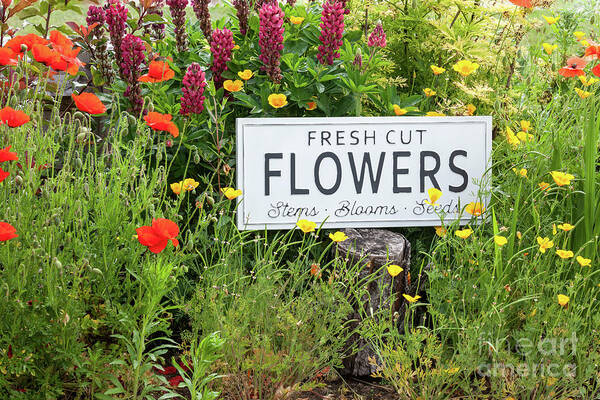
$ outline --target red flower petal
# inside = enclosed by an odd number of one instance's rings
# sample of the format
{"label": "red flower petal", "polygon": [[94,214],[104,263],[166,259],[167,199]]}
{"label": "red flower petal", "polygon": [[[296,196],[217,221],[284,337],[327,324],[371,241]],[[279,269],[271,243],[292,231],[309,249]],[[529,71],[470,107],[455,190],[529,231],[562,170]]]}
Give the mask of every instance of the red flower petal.
{"label": "red flower petal", "polygon": [[159,234],[168,239],[172,239],[176,238],[179,233],[179,228],[176,223],[168,219],[162,218],[153,219],[152,226],[155,232]]}
{"label": "red flower petal", "polygon": [[518,6],[529,8],[532,8],[532,4],[531,0],[508,0],[512,3]]}
{"label": "red flower petal", "polygon": [[9,146],[3,149],[0,149],[0,162],[13,161],[17,161],[18,157],[16,153],[14,152],[10,152],[10,150],[12,146]]}
{"label": "red flower petal", "polygon": [[0,182],[4,181],[10,174],[11,173],[2,170],[2,168],[0,168]]}
{"label": "red flower petal", "polygon": [[21,110],[15,110],[10,107],[6,107],[0,110],[0,120],[5,123],[10,127],[18,127],[30,121],[30,117]]}
{"label": "red flower petal", "polygon": [[85,92],[79,95],[72,94],[72,99],[74,100],[75,104],[79,110],[95,115],[102,114],[106,112],[106,108],[97,96],[93,93]]}
{"label": "red flower petal", "polygon": [[18,235],[16,235],[16,228],[9,224],[4,222],[0,222],[0,242],[5,241],[18,237]]}

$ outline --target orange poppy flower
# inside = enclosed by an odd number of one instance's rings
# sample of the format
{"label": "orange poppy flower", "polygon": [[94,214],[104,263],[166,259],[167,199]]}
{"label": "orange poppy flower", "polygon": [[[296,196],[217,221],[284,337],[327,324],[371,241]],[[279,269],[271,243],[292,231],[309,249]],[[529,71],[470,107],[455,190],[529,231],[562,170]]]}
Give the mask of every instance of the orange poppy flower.
{"label": "orange poppy flower", "polygon": [[23,55],[23,50],[22,46],[25,45],[27,50],[31,50],[33,46],[37,44],[44,45],[48,44],[47,40],[37,35],[33,34],[29,34],[25,35],[17,36],[7,42],[5,46],[9,48],[14,52],[19,55]]}
{"label": "orange poppy flower", "polygon": [[567,65],[559,70],[559,74],[565,77],[569,77],[582,76],[586,74],[583,70],[586,66],[588,62],[584,59],[579,57],[572,57],[567,60]]}
{"label": "orange poppy flower", "polygon": [[79,72],[79,67],[86,65],[77,58],[78,53],[80,52],[81,48],[76,48],[70,49],[61,47],[57,47],[57,51],[60,56],[60,59],[50,66],[57,71],[65,71],[71,75],[75,75]]}
{"label": "orange poppy flower", "polygon": [[142,75],[138,80],[141,82],[148,82],[152,83],[165,81],[169,80],[173,78],[175,74],[173,70],[171,70],[169,64],[164,61],[151,61],[149,65],[149,69],[148,74]]}
{"label": "orange poppy flower", "polygon": [[5,222],[0,222],[0,242],[5,241],[18,237],[18,235],[16,235],[16,229],[11,225]]}
{"label": "orange poppy flower", "polygon": [[44,64],[50,66],[60,61],[60,54],[52,49],[44,45],[39,44],[35,44],[31,49],[33,57],[36,61]]}
{"label": "orange poppy flower", "polygon": [[18,157],[16,153],[14,152],[10,152],[11,146],[9,146],[3,149],[0,149],[0,162],[13,161],[17,161]]}
{"label": "orange poppy flower", "polygon": [[2,124],[6,124],[12,128],[21,126],[26,123],[30,121],[30,117],[21,110],[15,110],[10,107],[6,107],[0,110],[0,120]]}
{"label": "orange poppy flower", "polygon": [[175,138],[179,136],[179,132],[178,128],[175,123],[171,121],[172,117],[170,114],[161,114],[157,112],[149,112],[144,118],[148,126],[154,130],[165,131],[171,134]]}
{"label": "orange poppy flower", "polygon": [[136,229],[138,240],[142,245],[147,246],[152,253],[161,253],[165,248],[170,240],[176,248],[179,246],[179,242],[176,238],[179,233],[179,228],[173,221],[162,218],[157,219],[153,219],[151,226],[143,226]]}
{"label": "orange poppy flower", "polygon": [[595,76],[600,77],[600,63],[593,67],[591,71]]}
{"label": "orange poppy flower", "polygon": [[10,174],[11,173],[4,171],[0,166],[0,183],[6,179]]}
{"label": "orange poppy flower", "polygon": [[590,46],[586,48],[585,55],[585,57],[591,56],[593,58],[600,58],[600,45],[590,45]]}
{"label": "orange poppy flower", "polygon": [[529,8],[532,8],[532,4],[531,0],[508,0],[512,3],[518,6]]}
{"label": "orange poppy flower", "polygon": [[98,114],[102,114],[106,112],[106,108],[100,100],[94,93],[85,92],[78,95],[72,93],[72,98],[75,104],[80,111],[86,112],[94,115]]}
{"label": "orange poppy flower", "polygon": [[13,50],[7,47],[0,47],[0,65],[6,66],[8,65],[13,66],[17,65],[17,60],[16,58],[17,56]]}
{"label": "orange poppy flower", "polygon": [[60,32],[58,30],[54,30],[50,32],[50,41],[53,45],[54,48],[58,47],[62,47],[67,49],[71,49],[73,46],[73,42]]}

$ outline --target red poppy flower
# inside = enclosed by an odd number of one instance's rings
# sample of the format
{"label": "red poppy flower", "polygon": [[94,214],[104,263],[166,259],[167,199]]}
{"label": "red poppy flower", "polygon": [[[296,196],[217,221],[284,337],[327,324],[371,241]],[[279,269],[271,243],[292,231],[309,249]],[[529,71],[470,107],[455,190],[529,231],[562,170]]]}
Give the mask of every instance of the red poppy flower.
{"label": "red poppy flower", "polygon": [[0,47],[0,65],[7,66],[13,66],[17,65],[17,56],[13,50],[7,47]]}
{"label": "red poppy flower", "polygon": [[30,117],[21,110],[15,110],[10,107],[6,107],[0,110],[0,119],[1,123],[5,123],[12,128],[21,126],[26,123],[30,121]]}
{"label": "red poppy flower", "polygon": [[152,253],[161,253],[165,248],[170,240],[176,248],[180,244],[176,238],[179,233],[179,228],[173,221],[162,218],[158,219],[153,219],[151,226],[143,226],[136,229],[138,236],[138,240],[142,245],[147,246]]}
{"label": "red poppy flower", "polygon": [[36,61],[44,64],[51,67],[54,63],[60,62],[61,58],[59,53],[45,45],[37,44],[31,48],[33,57]]}
{"label": "red poppy flower", "polygon": [[0,222],[0,242],[9,240],[18,237],[18,235],[16,235],[16,230],[13,226],[9,224],[4,222]]}
{"label": "red poppy flower", "polygon": [[38,44],[45,45],[49,42],[47,40],[37,35],[33,34],[28,34],[26,35],[17,36],[7,42],[5,46],[9,48],[18,55],[22,55],[25,50],[21,46],[25,45],[27,50],[31,50],[34,45]]}
{"label": "red poppy flower", "polygon": [[73,42],[60,32],[58,30],[54,30],[50,32],[50,41],[53,45],[54,48],[58,47],[62,47],[67,49],[71,49],[73,46]]}
{"label": "red poppy flower", "polygon": [[6,179],[10,174],[11,173],[4,171],[0,166],[0,183]]}
{"label": "red poppy flower", "polygon": [[567,66],[560,69],[559,72],[562,76],[567,77],[583,76],[585,73],[583,70],[586,66],[588,62],[584,59],[579,57],[572,57],[567,60]]}
{"label": "red poppy flower", "polygon": [[161,131],[165,131],[169,133],[174,137],[179,137],[179,131],[175,123],[171,121],[172,117],[170,114],[162,114],[155,112],[149,112],[144,118],[144,119],[149,127],[155,130]]}
{"label": "red poppy flower", "polygon": [[590,56],[593,58],[600,58],[600,45],[591,45],[586,49],[585,56]]}
{"label": "red poppy flower", "polygon": [[178,375],[173,377],[168,380],[170,385],[173,387],[178,387],[178,386],[182,381],[183,383],[183,378],[180,376]]}
{"label": "red poppy flower", "polygon": [[14,152],[10,152],[11,146],[9,146],[3,149],[0,149],[0,162],[13,161],[17,161],[18,157],[16,153]]}
{"label": "red poppy flower", "polygon": [[529,8],[532,8],[532,4],[531,0],[508,0],[512,3],[518,6]]}
{"label": "red poppy flower", "polygon": [[175,74],[173,70],[171,70],[169,64],[164,61],[151,61],[149,65],[149,72],[138,79],[141,82],[149,82],[153,83],[156,82],[160,82],[169,80],[173,78]]}
{"label": "red poppy flower", "polygon": [[93,93],[84,92],[79,95],[72,94],[72,98],[76,105],[78,109],[84,112],[95,115],[98,114],[102,114],[106,112],[106,108],[97,96]]}

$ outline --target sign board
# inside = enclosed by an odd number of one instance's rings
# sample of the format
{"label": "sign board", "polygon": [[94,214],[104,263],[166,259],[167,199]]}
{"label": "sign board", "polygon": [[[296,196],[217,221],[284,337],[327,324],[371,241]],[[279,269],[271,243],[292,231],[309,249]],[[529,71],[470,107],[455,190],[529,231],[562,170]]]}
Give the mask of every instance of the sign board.
{"label": "sign board", "polygon": [[[291,229],[300,218],[313,221],[325,228],[368,227],[434,226],[440,224],[439,212],[443,212],[447,222],[459,219],[462,209],[470,202],[486,202],[481,193],[489,192],[490,178],[487,172],[490,165],[492,130],[492,118],[488,117],[347,117],[341,118],[297,118],[237,119],[237,188],[243,191],[239,204],[237,224],[240,229]],[[437,187],[443,194],[436,207],[426,204],[428,188]],[[471,215],[462,215],[461,224],[471,220]]]}

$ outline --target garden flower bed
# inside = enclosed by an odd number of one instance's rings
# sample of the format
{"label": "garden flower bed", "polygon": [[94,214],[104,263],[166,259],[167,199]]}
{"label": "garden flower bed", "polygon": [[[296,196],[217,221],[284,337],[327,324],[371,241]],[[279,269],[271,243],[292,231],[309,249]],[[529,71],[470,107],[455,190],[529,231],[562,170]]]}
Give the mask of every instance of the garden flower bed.
{"label": "garden flower bed", "polygon": [[[598,143],[600,116],[596,100],[600,78],[600,43],[597,9],[549,0],[456,1],[236,0],[213,6],[206,0],[109,0],[91,4],[65,0],[2,0],[0,40],[0,397],[8,399],[315,399],[319,398],[426,399],[594,399],[600,392],[600,319]],[[245,194],[236,185],[236,118],[427,116],[493,116],[492,182],[488,202],[472,202],[454,207],[469,223],[441,221],[437,227],[392,229],[411,241],[410,265],[385,264],[366,279],[364,263],[340,255],[348,232],[323,228],[304,213],[291,230],[243,231],[234,223]],[[368,360],[371,373],[356,380],[343,376],[344,362],[358,352],[356,336],[375,354]],[[378,310],[361,306],[378,276],[385,276],[387,301]],[[332,137],[320,132],[309,141],[353,140],[352,132],[338,132]],[[424,197],[432,208],[445,192],[432,187]],[[405,282],[400,293],[393,292],[394,279]],[[279,212],[299,212],[281,204]]]}

